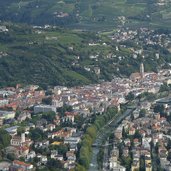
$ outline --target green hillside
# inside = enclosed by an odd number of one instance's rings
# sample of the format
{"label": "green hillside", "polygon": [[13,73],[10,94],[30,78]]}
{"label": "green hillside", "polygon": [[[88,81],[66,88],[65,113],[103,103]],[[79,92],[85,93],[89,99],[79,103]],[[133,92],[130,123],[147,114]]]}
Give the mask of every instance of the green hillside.
{"label": "green hillside", "polygon": [[169,1],[165,0],[164,3],[159,3],[158,4],[159,0],[100,0],[39,0],[7,0],[0,2],[0,20],[5,21],[22,22],[37,25],[54,24],[52,25],[68,26],[76,28],[91,29],[95,29],[99,30],[106,29],[110,29],[123,23],[120,17],[122,16],[126,17],[124,22],[126,26],[130,26],[135,27],[139,26],[164,27],[171,28],[171,4]]}
{"label": "green hillside", "polygon": [[[73,31],[57,28],[35,28],[25,25],[18,25],[14,24],[4,23],[9,31],[5,32],[0,32],[0,86],[13,85],[19,83],[30,84],[38,84],[43,86],[50,85],[66,85],[70,86],[84,84],[88,84],[96,82],[100,79],[95,70],[96,67],[102,65],[103,62],[108,53],[115,51],[115,47],[109,46],[104,46],[102,42],[109,43],[110,39],[104,36],[97,35],[93,33],[87,32],[81,32],[77,30]],[[98,60],[90,57],[94,55],[98,55],[100,59]],[[89,44],[96,42],[96,46],[90,46]],[[104,78],[102,70],[102,79]]]}
{"label": "green hillside", "polygon": [[[80,67],[78,61],[78,55],[84,54],[84,49],[88,42],[97,38],[94,35],[65,30],[65,31],[57,28],[53,29],[34,29],[30,27],[22,25],[14,25],[10,24],[6,27],[10,30],[7,32],[0,32],[0,82],[1,86],[8,85],[14,85],[17,83],[33,83],[42,85],[52,85],[63,84],[71,86],[73,85],[90,83],[96,79],[95,74],[90,74],[83,69],[83,67]],[[82,58],[84,59],[84,55]]]}
{"label": "green hillside", "polygon": [[[7,0],[0,1],[0,86],[14,85],[18,83],[31,84],[38,84],[44,87],[48,85],[65,85],[69,86],[95,83],[104,80],[111,80],[115,75],[124,76],[129,76],[131,73],[139,70],[139,65],[142,59],[145,64],[145,69],[149,71],[156,71],[162,67],[170,67],[165,65],[171,63],[170,46],[170,39],[171,13],[170,15],[171,3],[166,1],[162,4],[158,4],[156,0],[86,0],[32,0]],[[126,30],[128,33],[127,26],[138,33],[132,38],[119,42],[117,42]],[[144,33],[139,30],[140,26],[148,26],[160,29],[155,32]],[[164,47],[159,45],[157,41],[155,35],[158,31],[164,34],[163,40]],[[144,60],[140,54],[133,58],[135,55],[133,51],[139,50],[143,49]],[[151,40],[158,44],[148,45],[145,41],[148,36]],[[121,34],[113,42],[111,38],[114,35]],[[8,31],[1,31],[3,24],[7,27]],[[156,60],[156,53],[159,53],[160,58]]]}
{"label": "green hillside", "polygon": [[[7,23],[3,23],[9,31],[0,32],[0,86],[14,85],[18,83],[31,84],[38,84],[42,86],[53,85],[65,85],[70,86],[87,84],[99,82],[101,80],[111,80],[115,75],[124,76],[129,76],[131,73],[139,70],[139,65],[143,59],[139,56],[133,59],[133,53],[130,48],[138,49],[144,46],[145,64],[145,69],[149,71],[155,71],[167,62],[171,62],[171,56],[167,49],[159,47],[146,45],[137,36],[132,40],[117,43],[105,35],[110,33],[96,34],[92,32],[84,32],[77,30],[62,29],[57,27],[53,28],[37,27],[31,27],[27,25],[22,25]],[[160,53],[160,58],[156,59],[155,55],[157,47],[157,53]],[[138,41],[139,45],[134,44]]]}

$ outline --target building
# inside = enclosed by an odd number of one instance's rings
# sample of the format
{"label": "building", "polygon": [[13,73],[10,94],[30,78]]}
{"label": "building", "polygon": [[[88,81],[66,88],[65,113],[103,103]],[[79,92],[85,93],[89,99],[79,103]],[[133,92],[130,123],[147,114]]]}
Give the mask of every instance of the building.
{"label": "building", "polygon": [[140,165],[140,164],[139,160],[134,160],[131,168],[131,171],[135,171],[139,169]]}
{"label": "building", "polygon": [[117,139],[121,139],[122,137],[122,127],[118,127],[115,131],[114,134]]}
{"label": "building", "polygon": [[150,164],[146,164],[145,169],[147,171],[152,171],[152,165]]}
{"label": "building", "polygon": [[0,101],[0,107],[2,107],[8,104],[9,102],[9,100],[3,99],[1,100]]}
{"label": "building", "polygon": [[31,139],[25,137],[25,133],[22,133],[21,136],[13,136],[10,143],[11,143],[12,146],[21,146],[25,145],[29,147],[32,143]]}
{"label": "building", "polygon": [[137,72],[136,73],[132,73],[130,76],[130,79],[135,82],[136,82],[140,80],[141,80],[141,74]]}
{"label": "building", "polygon": [[18,117],[17,120],[20,122],[25,121],[28,117],[30,119],[31,118],[31,114],[30,113],[26,111],[26,112],[21,113]]}
{"label": "building", "polygon": [[34,113],[39,113],[43,112],[41,113],[46,112],[53,112],[51,111],[56,112],[56,107],[55,106],[45,105],[36,105],[38,106],[34,106]]}
{"label": "building", "polygon": [[141,78],[144,78],[144,64],[142,62],[140,65],[140,72]]}
{"label": "building", "polygon": [[36,155],[35,151],[31,151],[27,154],[27,158],[26,156],[27,160],[34,159],[32,158],[36,157]]}
{"label": "building", "polygon": [[15,115],[15,112],[13,111],[0,111],[0,118],[6,120],[10,119],[14,119]]}
{"label": "building", "polygon": [[32,164],[28,164],[24,162],[22,162],[18,160],[14,160],[11,166],[10,167],[9,171],[32,171],[33,169],[33,165]]}
{"label": "building", "polygon": [[143,79],[145,75],[144,69],[144,65],[142,62],[140,65],[140,72],[133,73],[130,75],[130,79],[135,82],[139,81]]}
{"label": "building", "polygon": [[0,118],[0,127],[3,126],[3,118]]}
{"label": "building", "polygon": [[64,138],[64,144],[71,144],[69,145],[74,144],[78,144],[80,142],[81,138],[82,137],[68,137]]}
{"label": "building", "polygon": [[117,155],[116,157],[115,153],[112,152],[111,156],[109,160],[109,166],[110,170],[115,171],[126,171],[126,168],[120,165],[117,160]]}
{"label": "building", "polygon": [[52,101],[52,105],[56,107],[57,108],[63,107],[63,101],[61,101],[53,99]]}
{"label": "building", "polygon": [[2,162],[0,162],[0,171],[9,171],[9,166],[10,168],[11,163],[4,161]]}
{"label": "building", "polygon": [[74,163],[76,160],[76,156],[74,152],[75,151],[68,151],[66,154],[67,159],[69,162],[70,163]]}
{"label": "building", "polygon": [[9,31],[6,26],[0,26],[0,32],[8,32]]}
{"label": "building", "polygon": [[58,156],[58,151],[56,150],[52,150],[51,153],[50,158],[52,159],[56,159],[57,154]]}
{"label": "building", "polygon": [[12,136],[17,134],[17,130],[19,126],[14,126],[4,129]]}
{"label": "building", "polygon": [[8,91],[2,90],[0,92],[0,97],[3,98],[11,96],[15,94],[16,93],[12,91]]}

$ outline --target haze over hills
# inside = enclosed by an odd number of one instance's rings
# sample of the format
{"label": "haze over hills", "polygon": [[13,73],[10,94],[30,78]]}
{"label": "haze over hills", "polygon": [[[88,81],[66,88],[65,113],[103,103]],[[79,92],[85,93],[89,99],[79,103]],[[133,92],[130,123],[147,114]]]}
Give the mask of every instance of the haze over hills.
{"label": "haze over hills", "polygon": [[[126,25],[135,27],[143,25],[143,26],[162,27],[160,26],[170,28],[171,24],[171,4],[169,0],[159,1],[161,0],[105,0],[107,1],[99,0],[47,0],[7,0],[0,2],[0,20],[5,21],[22,22],[35,25],[43,25],[48,24],[64,26],[69,26],[74,28],[93,29],[101,30],[116,27],[118,24],[125,23]],[[122,17],[125,17],[124,21]]]}

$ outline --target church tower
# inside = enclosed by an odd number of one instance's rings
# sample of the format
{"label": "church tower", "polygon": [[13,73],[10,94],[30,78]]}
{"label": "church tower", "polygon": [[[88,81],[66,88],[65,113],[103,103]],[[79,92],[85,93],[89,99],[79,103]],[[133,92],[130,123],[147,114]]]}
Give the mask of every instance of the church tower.
{"label": "church tower", "polygon": [[21,136],[21,143],[25,143],[26,139],[25,141],[25,133],[22,133]]}
{"label": "church tower", "polygon": [[140,65],[140,72],[141,78],[144,78],[144,64],[142,62]]}

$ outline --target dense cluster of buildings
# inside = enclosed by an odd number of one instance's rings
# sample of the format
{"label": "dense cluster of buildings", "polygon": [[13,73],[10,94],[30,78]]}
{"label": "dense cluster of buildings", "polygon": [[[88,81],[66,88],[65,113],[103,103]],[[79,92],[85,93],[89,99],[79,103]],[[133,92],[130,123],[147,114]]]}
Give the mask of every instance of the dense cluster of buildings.
{"label": "dense cluster of buildings", "polygon": [[[145,162],[145,169],[146,171],[150,171],[153,169],[152,166],[152,161],[155,162],[153,158],[157,159],[157,155],[158,156],[161,167],[162,168],[166,170],[170,170],[171,169],[171,165],[169,160],[168,159],[168,155],[170,151],[171,150],[167,148],[168,146],[169,141],[168,141],[171,137],[170,135],[171,125],[166,118],[167,117],[161,117],[160,113],[155,113],[150,109],[151,105],[151,104],[146,107],[146,113],[144,117],[140,117],[139,114],[143,106],[143,110],[144,109],[143,105],[136,109],[133,113],[133,120],[130,116],[123,120],[122,122],[115,131],[114,134],[117,141],[117,144],[121,143],[123,145],[122,152],[122,153],[125,158],[130,157],[131,153],[132,155],[133,161],[131,166],[131,170],[134,171],[140,168],[140,159],[143,155]],[[114,151],[118,151],[118,153],[113,154],[115,153],[112,152],[110,160],[110,165],[114,165],[114,163],[119,161],[118,154],[119,150],[116,146]],[[118,167],[115,163],[114,168]],[[166,110],[167,109],[171,107],[166,105],[167,106]],[[124,135],[123,133],[123,128],[125,133]],[[155,151],[156,147],[157,145],[157,151]],[[159,165],[159,163],[156,163],[156,165]]]}
{"label": "dense cluster of buildings", "polygon": [[[169,82],[170,70],[163,70],[158,73],[145,73],[143,62],[140,67],[139,77],[135,78],[131,75],[130,79],[124,78],[116,78],[110,82],[103,82],[99,84],[95,84],[69,88],[62,86],[57,86],[47,91],[52,91],[51,95],[46,96],[44,91],[39,89],[39,87],[34,85],[23,87],[17,84],[16,88],[8,87],[0,90],[0,124],[11,136],[10,146],[5,149],[5,154],[14,154],[16,160],[9,164],[0,163],[0,167],[6,165],[11,171],[26,170],[32,170],[36,167],[41,167],[47,164],[49,159],[54,159],[61,162],[64,168],[69,169],[74,168],[76,163],[76,158],[77,146],[83,136],[83,132],[76,126],[76,118],[81,117],[88,119],[95,113],[102,113],[110,106],[115,106],[119,109],[121,104],[126,102],[126,96],[131,92],[136,96],[144,92],[150,92],[154,93],[158,92],[160,87],[163,83],[163,81]],[[134,135],[136,130],[140,131],[143,136],[141,140],[135,138],[133,141],[134,145],[131,150],[134,150],[132,169],[138,168],[139,164],[140,156],[143,155],[147,158],[146,163],[146,168],[151,169],[151,153],[149,153],[150,143],[153,139],[154,144],[161,142],[161,148],[163,148],[164,141],[162,132],[157,130],[166,130],[170,127],[165,118],[159,116],[149,112],[148,115],[140,119],[135,116],[136,120],[131,120],[127,117],[115,131],[115,136],[118,140],[118,144],[122,140],[124,144],[123,152],[126,157],[130,152],[130,139],[122,136],[123,128],[128,131],[128,135]],[[110,169],[117,167],[124,171],[124,166],[120,166],[118,156],[117,147],[115,147],[111,153],[110,162]],[[40,130],[45,136],[41,141],[34,140],[30,138],[30,132],[36,129]],[[51,147],[54,146],[63,146],[67,148],[65,155],[60,153],[57,149]],[[73,109],[70,111],[66,111],[62,114],[56,109],[69,106]],[[51,97],[51,104],[42,104],[42,99]],[[54,113],[53,120],[49,120],[49,117],[44,117],[43,113],[47,114]],[[21,123],[24,123],[24,132],[19,134],[17,131],[21,127]],[[161,162],[167,162],[163,157],[163,149],[161,149]],[[147,108],[148,111],[151,104],[142,104],[143,108]],[[36,164],[26,164],[31,162],[36,158],[37,162]],[[43,153],[44,149],[48,149],[48,153]],[[24,161],[18,160],[22,157]]]}

